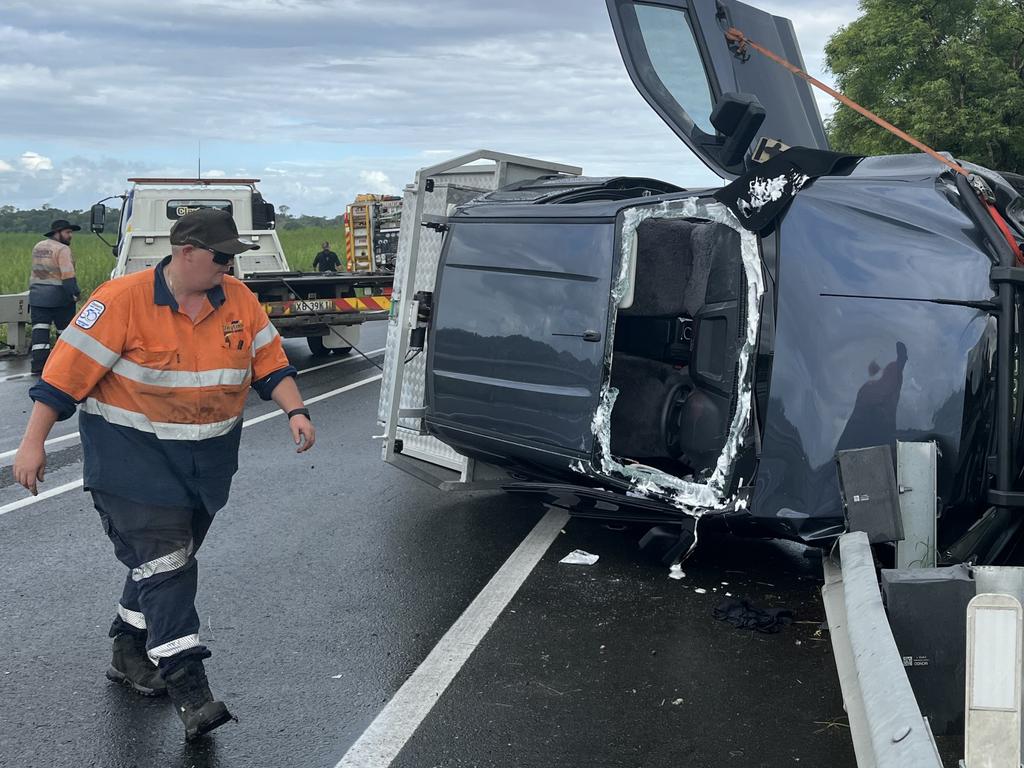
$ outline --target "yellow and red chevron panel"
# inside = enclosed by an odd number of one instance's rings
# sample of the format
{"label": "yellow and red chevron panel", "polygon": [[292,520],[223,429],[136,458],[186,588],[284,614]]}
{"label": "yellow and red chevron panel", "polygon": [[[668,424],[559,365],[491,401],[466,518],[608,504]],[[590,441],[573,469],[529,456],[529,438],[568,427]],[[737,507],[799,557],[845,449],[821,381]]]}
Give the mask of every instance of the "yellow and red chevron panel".
{"label": "yellow and red chevron panel", "polygon": [[314,314],[355,313],[367,312],[371,313],[382,312],[389,312],[391,308],[391,295],[376,295],[359,297],[304,299],[292,300],[281,302],[264,303],[263,307],[267,314],[274,317]]}

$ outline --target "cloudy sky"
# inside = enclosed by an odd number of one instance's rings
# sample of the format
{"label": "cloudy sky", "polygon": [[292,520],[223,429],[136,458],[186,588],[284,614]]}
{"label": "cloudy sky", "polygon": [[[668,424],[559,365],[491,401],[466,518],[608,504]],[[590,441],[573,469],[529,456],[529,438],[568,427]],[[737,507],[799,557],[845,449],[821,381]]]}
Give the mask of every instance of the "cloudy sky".
{"label": "cloudy sky", "polygon": [[[194,175],[200,142],[204,175],[256,176],[267,199],[302,213],[334,216],[358,192],[398,192],[419,168],[480,147],[579,165],[591,175],[649,175],[692,187],[714,179],[638,96],[623,68],[603,0],[176,0],[92,0],[88,3],[58,3],[53,0],[4,0],[0,23],[0,204],[80,208],[125,188],[128,175]],[[756,5],[794,20],[808,69],[824,79],[822,49],[829,35],[857,16],[857,0],[762,0]],[[821,98],[824,114],[833,107]]]}

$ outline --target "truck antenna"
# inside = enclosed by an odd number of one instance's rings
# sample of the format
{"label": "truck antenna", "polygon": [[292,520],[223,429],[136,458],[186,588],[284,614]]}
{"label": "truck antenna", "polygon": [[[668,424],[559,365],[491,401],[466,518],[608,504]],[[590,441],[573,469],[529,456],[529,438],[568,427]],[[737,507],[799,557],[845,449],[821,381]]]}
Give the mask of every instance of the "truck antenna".
{"label": "truck antenna", "polygon": [[197,142],[197,180],[201,179],[201,138]]}

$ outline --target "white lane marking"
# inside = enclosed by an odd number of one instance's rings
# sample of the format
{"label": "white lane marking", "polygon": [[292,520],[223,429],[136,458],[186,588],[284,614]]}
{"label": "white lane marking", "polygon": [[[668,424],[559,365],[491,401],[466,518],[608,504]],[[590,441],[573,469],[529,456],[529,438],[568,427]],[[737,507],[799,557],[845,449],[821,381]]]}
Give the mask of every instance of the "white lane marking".
{"label": "white lane marking", "polygon": [[551,508],[528,535],[444,636],[334,768],[387,768],[409,740],[565,525],[569,517],[567,512]]}
{"label": "white lane marking", "polygon": [[[334,361],[321,365],[305,369],[299,370],[297,375],[300,375],[332,366],[353,362],[363,358],[355,357],[351,357],[343,360]],[[46,447],[79,437],[78,431],[47,440],[44,445]],[[0,453],[0,460],[11,458],[16,454],[17,449],[13,449]],[[373,356],[384,351],[383,348],[364,353],[369,357]],[[30,374],[22,374],[27,377]]]}
{"label": "white lane marking", "polygon": [[75,481],[40,492],[37,496],[30,496],[8,504],[0,508],[0,515],[2,515],[44,500],[73,490],[82,487],[84,479],[80,478]]}
{"label": "white lane marking", "polygon": [[[75,431],[55,438],[50,439],[45,442],[45,447],[49,447],[49,446],[79,437],[79,432]],[[17,449],[11,449],[0,454],[0,460],[6,459],[12,457],[17,453]]]}
{"label": "white lane marking", "polygon": [[[299,371],[299,375],[310,372],[354,361],[364,359],[360,356],[357,355],[352,357],[348,357],[344,359],[330,362],[304,369]],[[385,351],[384,347],[379,349],[365,352],[366,357],[372,357]]]}
{"label": "white lane marking", "polygon": [[22,373],[18,374],[10,375],[4,377],[0,377],[0,383],[10,381],[22,379],[31,377],[33,375],[30,373]]}
{"label": "white lane marking", "polygon": [[[382,374],[378,374],[370,378],[348,385],[339,388],[314,397],[304,401],[307,406],[352,390],[365,385],[369,383],[378,381],[382,379]],[[243,422],[243,428],[265,421],[272,418],[284,415],[284,411],[276,410],[269,413],[258,416]]]}
{"label": "white lane marking", "polygon": [[[0,507],[0,515],[31,505],[75,489],[83,485],[83,478],[43,492],[36,496],[30,496]],[[382,380],[382,374],[333,390],[305,401],[307,405],[324,400],[365,385]],[[265,414],[243,422],[243,428],[280,416],[284,416],[284,411],[276,410],[270,413]]]}

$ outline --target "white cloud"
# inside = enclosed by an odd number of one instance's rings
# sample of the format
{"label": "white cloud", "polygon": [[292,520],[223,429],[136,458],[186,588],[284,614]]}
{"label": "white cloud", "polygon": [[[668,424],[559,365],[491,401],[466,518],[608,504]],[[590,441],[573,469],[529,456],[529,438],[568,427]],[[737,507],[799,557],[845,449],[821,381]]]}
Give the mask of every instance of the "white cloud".
{"label": "white cloud", "polygon": [[15,168],[8,163],[0,159],[0,172],[13,172]]}
{"label": "white cloud", "polygon": [[384,172],[378,170],[368,171],[364,170],[359,173],[360,180],[366,187],[366,192],[376,194],[385,194],[392,195],[397,193],[397,188]]}
{"label": "white cloud", "polygon": [[20,164],[22,168],[29,172],[46,171],[53,170],[53,164],[51,159],[32,151],[25,151],[20,158]]}
{"label": "white cloud", "polygon": [[[694,188],[715,181],[640,97],[625,72],[604,5],[600,0],[518,0],[513,4],[472,0],[186,0],[175,3],[138,3],[125,15],[120,0],[96,0],[87,6],[66,5],[58,23],[34,0],[8,0],[0,30],[0,156],[11,160],[0,184],[0,201],[26,207],[43,201],[62,208],[85,204],[124,188],[126,176],[145,173],[194,174],[196,144],[202,141],[203,161],[227,176],[263,176],[266,197],[297,212],[332,215],[358,192],[395,192],[412,179],[417,168],[482,147],[582,166],[588,174],[651,176]],[[809,0],[754,0],[755,4],[794,20],[808,70],[824,79],[822,50],[828,35],[857,15],[857,0],[835,0],[824,9]],[[825,116],[831,109],[827,96],[818,98]],[[116,48],[119,61],[111,64],[108,53]],[[19,156],[26,145],[40,150]]]}

